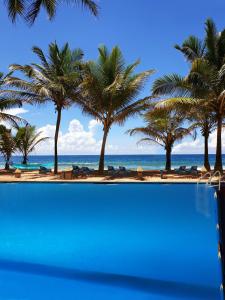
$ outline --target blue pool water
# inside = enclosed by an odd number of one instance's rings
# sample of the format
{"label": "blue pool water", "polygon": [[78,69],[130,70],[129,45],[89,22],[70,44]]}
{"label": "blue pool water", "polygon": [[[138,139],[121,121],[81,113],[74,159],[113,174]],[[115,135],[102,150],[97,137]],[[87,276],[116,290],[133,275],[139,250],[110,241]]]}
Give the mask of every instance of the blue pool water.
{"label": "blue pool water", "polygon": [[216,202],[213,196],[214,190],[203,185],[185,184],[77,184],[12,183],[0,185],[0,299],[37,300],[68,300],[72,299],[85,300],[157,300],[200,299],[217,300],[221,299],[219,287],[221,282],[220,267],[217,255]]}

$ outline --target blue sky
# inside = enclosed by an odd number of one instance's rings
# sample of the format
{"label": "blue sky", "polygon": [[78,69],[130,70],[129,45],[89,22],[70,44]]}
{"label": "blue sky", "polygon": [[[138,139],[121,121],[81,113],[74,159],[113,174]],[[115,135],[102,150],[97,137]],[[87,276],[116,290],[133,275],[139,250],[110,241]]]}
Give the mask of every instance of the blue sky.
{"label": "blue sky", "polygon": [[[49,43],[56,40],[61,46],[67,41],[72,48],[80,47],[84,50],[86,60],[97,58],[97,46],[104,44],[111,48],[115,45],[120,45],[128,64],[140,57],[141,63],[137,70],[155,69],[156,73],[149,81],[140,96],[142,97],[150,94],[151,84],[154,79],[161,75],[173,72],[185,74],[187,70],[187,65],[183,57],[173,47],[176,43],[180,44],[187,37],[192,34],[202,37],[204,33],[204,21],[209,17],[213,18],[220,31],[224,26],[225,1],[221,0],[190,0],[186,3],[176,0],[169,1],[165,0],[140,0],[136,1],[120,0],[99,0],[98,3],[101,8],[99,17],[95,18],[81,8],[60,6],[54,20],[50,23],[43,11],[34,26],[28,27],[22,20],[12,25],[7,17],[7,13],[4,5],[0,3],[0,22],[1,44],[0,70],[6,72],[9,64],[14,63],[23,64],[33,62],[37,59],[31,52],[32,45],[37,45],[46,51]],[[102,134],[101,127],[93,122],[89,123],[91,118],[82,115],[78,108],[75,107],[63,113],[61,143],[67,141],[71,146],[66,148],[61,145],[61,153],[72,154],[93,153],[98,152]],[[141,120],[137,118],[132,118],[122,127],[114,126],[110,133],[107,149],[107,153],[163,153],[163,149],[152,145],[137,148],[136,144],[137,138],[131,138],[124,133],[128,129],[141,124]],[[20,115],[39,128],[42,128],[46,134],[52,134],[55,122],[54,108],[50,104],[40,107],[27,106],[23,108],[29,112]],[[175,152],[202,153],[202,141],[200,137],[197,141],[185,140],[183,144],[176,147]],[[51,147],[50,143],[47,148],[42,146],[37,153],[51,153]],[[214,153],[214,135],[210,141],[210,152]]]}

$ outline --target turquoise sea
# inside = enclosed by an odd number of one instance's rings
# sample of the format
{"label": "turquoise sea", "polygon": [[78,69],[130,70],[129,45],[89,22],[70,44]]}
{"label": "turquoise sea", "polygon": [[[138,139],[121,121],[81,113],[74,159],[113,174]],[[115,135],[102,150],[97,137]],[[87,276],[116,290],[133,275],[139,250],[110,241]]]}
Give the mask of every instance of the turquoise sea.
{"label": "turquoise sea", "polygon": [[[153,169],[160,169],[164,168],[165,164],[165,155],[105,155],[105,167],[107,168],[108,165],[112,165],[116,167],[120,166],[124,166],[128,168],[135,169],[140,166],[144,169],[152,170]],[[59,157],[59,165],[61,169],[71,167],[72,163],[81,166],[86,166],[97,169],[98,165],[99,155],[63,155]],[[196,165],[200,168],[203,166],[203,155],[199,154],[193,155],[184,154],[186,155],[172,155],[172,165],[174,168],[183,165],[189,166]],[[34,155],[29,157],[29,162],[31,163],[42,164],[48,167],[53,167],[53,156],[44,156]],[[13,163],[21,163],[21,156],[15,156],[11,159]],[[215,160],[215,155],[211,153],[210,158],[211,165],[213,165]],[[4,161],[3,157],[0,157],[0,167],[4,167]],[[225,154],[223,157],[225,162]]]}

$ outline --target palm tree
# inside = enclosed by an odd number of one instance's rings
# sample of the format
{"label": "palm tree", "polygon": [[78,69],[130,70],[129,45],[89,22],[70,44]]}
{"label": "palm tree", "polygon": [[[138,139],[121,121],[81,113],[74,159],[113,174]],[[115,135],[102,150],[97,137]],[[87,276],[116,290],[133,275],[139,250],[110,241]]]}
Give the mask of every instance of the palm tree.
{"label": "palm tree", "polygon": [[201,135],[203,136],[204,140],[204,166],[207,171],[211,170],[209,159],[208,142],[210,134],[216,129],[216,121],[215,114],[212,113],[207,105],[208,103],[204,101],[205,102],[201,104],[201,110],[199,110],[199,102],[198,105],[193,105],[189,108],[190,110],[187,116],[187,119],[192,122],[196,127],[200,129]]}
{"label": "palm tree", "polygon": [[18,150],[21,152],[23,157],[22,164],[27,164],[28,160],[28,156],[35,148],[38,144],[48,139],[48,137],[41,137],[42,132],[37,132],[35,126],[31,126],[27,124],[26,126],[17,128],[17,132],[15,137]]}
{"label": "palm tree", "polygon": [[25,0],[5,0],[5,2],[7,6],[9,18],[10,18],[14,23],[18,15],[23,17],[29,24],[33,24],[38,16],[42,8],[46,11],[50,20],[53,19],[56,14],[57,7],[62,3],[71,3],[71,4],[75,3],[82,6],[87,9],[95,16],[97,16],[99,10],[98,6],[95,1],[91,0],[65,0],[61,1],[45,0],[33,0],[29,1]]}
{"label": "palm tree", "polygon": [[195,139],[195,126],[193,125],[187,128],[182,127],[185,117],[180,111],[165,107],[155,108],[151,110],[144,114],[144,120],[146,123],[146,127],[139,127],[129,130],[128,132],[131,136],[135,134],[142,134],[147,137],[141,139],[138,143],[147,142],[152,142],[157,144],[161,146],[165,149],[166,153],[166,162],[165,169],[170,172],[171,168],[171,157],[172,149],[175,143],[176,142],[181,140],[188,135],[192,135]]}
{"label": "palm tree", "polygon": [[153,72],[153,70],[146,71],[138,74],[134,74],[135,67],[139,64],[139,60],[130,65],[126,66],[124,60],[122,53],[119,47],[114,47],[110,53],[105,46],[99,47],[99,59],[95,62],[90,62],[85,65],[83,82],[82,82],[81,87],[83,94],[83,99],[80,100],[80,104],[84,112],[93,116],[103,124],[103,136],[99,164],[99,173],[103,173],[104,169],[104,159],[106,142],[110,130],[113,124],[123,125],[127,118],[134,115],[145,107],[145,104],[149,98],[138,100],[136,98],[143,87],[147,79]]}
{"label": "palm tree", "polygon": [[9,170],[10,166],[10,160],[13,153],[17,150],[16,146],[16,142],[15,138],[12,134],[11,129],[7,129],[4,125],[0,125],[0,152],[3,156],[5,160],[5,169],[8,170]]}
{"label": "palm tree", "polygon": [[54,173],[58,174],[58,139],[61,121],[62,110],[68,107],[74,103],[74,99],[78,96],[80,92],[79,85],[81,81],[81,64],[83,53],[80,49],[73,50],[72,52],[67,43],[60,49],[56,43],[50,43],[48,56],[45,56],[41,49],[37,47],[33,47],[33,52],[37,55],[41,62],[40,64],[33,63],[33,64],[24,66],[15,64],[10,67],[13,71],[20,70],[27,78],[27,80],[12,76],[7,80],[7,84],[11,85],[20,90],[30,103],[41,103],[52,102],[55,107],[55,111],[57,115],[54,143]]}
{"label": "palm tree", "polygon": [[[201,134],[204,139],[204,166],[206,170],[210,171],[211,169],[209,161],[208,144],[209,137],[212,132],[216,129],[216,121],[215,114],[211,110],[209,105],[207,101],[194,98],[180,97],[182,98],[176,97],[178,98],[171,98],[164,100],[159,101],[156,107],[166,107],[172,109],[179,109],[180,112],[185,114],[187,120],[193,123],[193,126],[200,129]],[[198,108],[201,107],[201,109]]]}
{"label": "palm tree", "polygon": [[[184,42],[184,43],[181,47],[176,45],[176,48],[183,52],[191,64],[190,71],[188,75],[185,79],[176,74],[165,76],[155,81],[153,88],[153,95],[170,95],[181,97],[191,96],[199,99],[200,103],[205,100],[209,109],[214,115],[217,125],[216,161],[213,169],[222,171],[222,148],[221,137],[223,120],[225,112],[225,106],[224,102],[225,98],[225,36],[225,30],[219,33],[218,33],[215,25],[212,20],[208,19],[205,24],[206,24],[205,29],[206,33],[204,41],[202,42],[196,38],[192,38]],[[201,113],[201,106],[199,106],[200,111]]]}

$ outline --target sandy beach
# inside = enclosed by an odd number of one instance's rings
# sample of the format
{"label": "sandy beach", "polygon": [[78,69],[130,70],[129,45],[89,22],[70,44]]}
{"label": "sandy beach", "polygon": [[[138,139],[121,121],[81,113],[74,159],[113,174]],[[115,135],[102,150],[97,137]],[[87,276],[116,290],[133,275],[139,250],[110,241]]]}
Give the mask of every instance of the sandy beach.
{"label": "sandy beach", "polygon": [[[146,183],[150,182],[161,183],[196,183],[199,181],[200,175],[198,177],[177,175],[178,174],[165,174],[162,179],[158,171],[147,171],[143,173],[143,177],[139,177],[134,173],[132,176],[112,177],[106,175],[104,176],[95,175],[97,176],[89,176],[85,178],[80,178],[82,177],[70,179],[62,179],[60,172],[58,175],[50,174],[41,174],[37,171],[30,171],[22,172],[20,178],[16,178],[14,173],[8,173],[3,170],[0,170],[0,182],[75,182],[73,183],[80,182],[84,182],[103,183],[108,182],[106,183],[125,182],[141,182]],[[208,180],[208,178],[201,180],[201,183],[206,183]]]}

